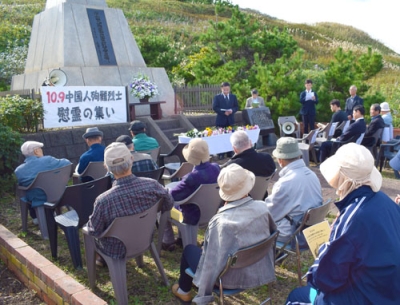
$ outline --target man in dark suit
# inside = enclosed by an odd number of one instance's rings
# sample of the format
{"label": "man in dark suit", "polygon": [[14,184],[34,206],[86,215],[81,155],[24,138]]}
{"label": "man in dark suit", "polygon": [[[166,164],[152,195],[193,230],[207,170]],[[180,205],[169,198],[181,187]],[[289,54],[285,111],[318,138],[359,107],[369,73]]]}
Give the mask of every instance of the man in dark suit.
{"label": "man in dark suit", "polygon": [[320,153],[320,162],[323,162],[340,147],[341,143],[339,142],[344,142],[346,143],[351,142],[355,142],[360,135],[366,131],[366,124],[364,118],[365,110],[363,106],[358,105],[353,108],[353,118],[356,120],[350,124],[349,128],[338,138],[334,141],[326,141],[321,144]]}
{"label": "man in dark suit", "polygon": [[[378,129],[382,129],[385,128],[385,123],[383,119],[380,114],[381,110],[380,104],[372,104],[370,108],[371,123],[369,124],[364,136],[362,143],[362,145],[366,146],[367,147],[373,146],[375,143],[375,139],[373,136]],[[380,139],[377,140],[380,141]]]}
{"label": "man in dark suit", "polygon": [[350,120],[354,119],[352,117],[353,110],[356,105],[361,105],[362,107],[364,102],[362,98],[357,95],[356,96],[357,91],[357,87],[354,85],[352,85],[349,90],[349,92],[351,96],[346,100],[346,104],[345,111],[347,113],[349,121]]}
{"label": "man in dark suit", "polygon": [[300,94],[300,102],[302,105],[300,112],[302,116],[303,123],[304,127],[304,133],[307,133],[315,128],[315,122],[316,110],[315,106],[318,102],[318,97],[316,92],[312,90],[312,80],[308,79],[305,82],[305,88],[307,89]]}
{"label": "man in dark suit", "polygon": [[[220,127],[225,128],[229,126],[234,126],[234,115],[238,110],[239,107],[236,95],[230,93],[230,84],[227,82],[223,82],[221,86],[221,94],[217,94],[213,99],[213,110],[217,113],[216,120],[216,127]],[[223,159],[224,154],[219,154],[219,159]]]}

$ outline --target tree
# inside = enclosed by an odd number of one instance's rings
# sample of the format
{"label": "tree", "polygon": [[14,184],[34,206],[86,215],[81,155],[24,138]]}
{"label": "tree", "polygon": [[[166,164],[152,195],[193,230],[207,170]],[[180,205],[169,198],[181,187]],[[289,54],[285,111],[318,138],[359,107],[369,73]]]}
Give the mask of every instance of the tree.
{"label": "tree", "polygon": [[[232,83],[236,94],[243,99],[248,93],[251,87],[258,82],[253,68],[256,57],[259,65],[272,64],[277,59],[284,56],[289,57],[297,50],[297,42],[285,31],[280,31],[277,29],[269,30],[249,15],[239,11],[238,6],[231,8],[232,14],[231,18],[226,21],[215,22],[211,22],[211,27],[200,39],[204,46],[199,52],[191,55],[186,63],[175,70],[180,76],[184,78],[186,83],[199,84],[220,83],[223,81],[228,81]],[[218,4],[216,9],[218,13]]]}

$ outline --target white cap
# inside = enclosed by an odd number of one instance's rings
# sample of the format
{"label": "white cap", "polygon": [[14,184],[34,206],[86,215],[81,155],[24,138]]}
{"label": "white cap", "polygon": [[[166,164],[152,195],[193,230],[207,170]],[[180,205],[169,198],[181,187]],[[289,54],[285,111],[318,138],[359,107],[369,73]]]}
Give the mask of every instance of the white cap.
{"label": "white cap", "polygon": [[44,146],[44,144],[40,142],[34,141],[27,141],[21,145],[21,151],[24,156],[28,156],[33,155],[33,153],[36,148],[40,148]]}

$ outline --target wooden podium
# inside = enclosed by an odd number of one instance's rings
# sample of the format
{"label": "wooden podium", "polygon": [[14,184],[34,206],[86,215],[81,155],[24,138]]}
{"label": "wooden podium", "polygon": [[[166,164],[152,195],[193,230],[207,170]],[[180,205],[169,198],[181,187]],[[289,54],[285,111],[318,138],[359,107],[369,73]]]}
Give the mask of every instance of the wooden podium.
{"label": "wooden podium", "polygon": [[137,117],[141,117],[136,115],[135,107],[138,106],[149,105],[150,107],[150,115],[153,120],[158,120],[162,118],[162,113],[161,104],[166,103],[166,101],[154,101],[156,102],[140,103],[130,103],[129,105],[129,109],[130,121],[134,121]]}

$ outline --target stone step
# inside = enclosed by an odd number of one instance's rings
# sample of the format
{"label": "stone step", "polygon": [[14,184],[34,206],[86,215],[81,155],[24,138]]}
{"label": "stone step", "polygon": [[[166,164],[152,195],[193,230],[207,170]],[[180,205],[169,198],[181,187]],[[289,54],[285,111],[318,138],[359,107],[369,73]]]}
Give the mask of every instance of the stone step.
{"label": "stone step", "polygon": [[174,128],[172,129],[164,129],[163,131],[165,135],[170,141],[174,139],[178,139],[178,137],[173,135],[176,134],[188,131],[182,128]]}
{"label": "stone step", "polygon": [[161,130],[164,130],[176,128],[181,128],[180,123],[178,119],[174,119],[168,118],[170,119],[155,120],[156,124],[158,125]]}

